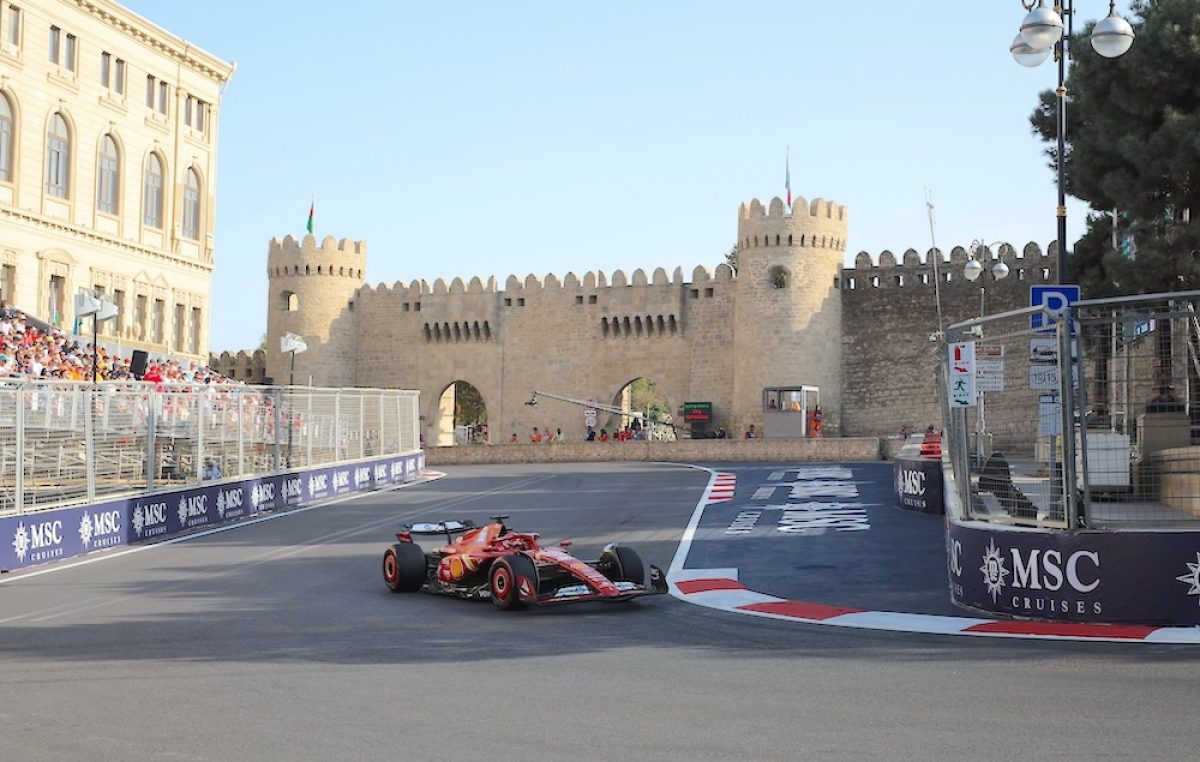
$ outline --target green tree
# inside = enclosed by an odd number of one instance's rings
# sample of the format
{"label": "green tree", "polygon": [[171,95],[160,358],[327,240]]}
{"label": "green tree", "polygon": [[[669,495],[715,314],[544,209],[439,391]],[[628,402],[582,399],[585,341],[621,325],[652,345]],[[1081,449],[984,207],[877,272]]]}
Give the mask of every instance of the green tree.
{"label": "green tree", "polygon": [[725,255],[725,261],[732,269],[736,276],[738,269],[738,247],[735,243]]}
{"label": "green tree", "polygon": [[652,381],[644,377],[633,380],[630,385],[630,411],[648,413],[650,421],[663,422],[670,422],[672,418],[669,408],[669,402],[666,397]]}
{"label": "green tree", "polygon": [[[1087,230],[1068,262],[1067,280],[1078,279],[1091,296],[1200,288],[1200,184],[1200,23],[1200,4],[1193,0],[1139,0],[1134,3],[1132,23],[1138,36],[1131,50],[1118,59],[1105,59],[1093,51],[1089,43],[1091,24],[1072,39],[1072,67],[1068,79],[1066,176],[1068,193],[1087,202],[1095,211],[1087,220]],[[1030,121],[1034,130],[1047,144],[1051,168],[1056,167],[1056,98],[1053,91],[1044,91]],[[1118,249],[1112,247],[1112,209],[1119,210]],[[1118,250],[1130,241],[1135,245],[1135,255],[1124,255]]]}
{"label": "green tree", "polygon": [[478,426],[487,423],[486,405],[478,390],[472,384],[462,381],[456,381],[454,387],[454,425]]}

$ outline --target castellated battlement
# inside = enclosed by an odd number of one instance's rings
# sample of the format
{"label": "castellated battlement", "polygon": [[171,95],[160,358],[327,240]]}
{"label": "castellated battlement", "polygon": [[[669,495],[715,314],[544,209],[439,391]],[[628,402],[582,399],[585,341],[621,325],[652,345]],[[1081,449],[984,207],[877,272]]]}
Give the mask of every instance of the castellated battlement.
{"label": "castellated battlement", "polygon": [[758,198],[740,205],[738,216],[738,248],[744,250],[782,246],[841,251],[845,251],[848,216],[846,207],[820,198],[809,203],[802,197],[797,198],[789,209],[782,199],[775,197],[765,206]]}
{"label": "castellated battlement", "polygon": [[[948,254],[939,250],[929,249],[922,255],[914,249],[907,249],[899,260],[893,252],[885,250],[876,257],[865,251],[860,251],[856,256],[853,270],[894,269],[910,269],[915,271],[932,269],[935,251],[940,255],[939,270],[943,266],[964,266],[969,258],[968,248],[961,246],[954,246]],[[1036,242],[1029,242],[1019,250],[1011,244],[1007,243],[992,247],[992,259],[1003,259],[1010,267],[1019,266],[1023,263],[1028,267],[1043,267],[1056,258],[1057,243],[1052,241],[1044,251]]]}
{"label": "castellated battlement", "polygon": [[367,251],[367,242],[344,238],[339,241],[332,236],[327,236],[318,244],[314,236],[305,234],[299,241],[289,235],[282,238],[274,238],[269,242],[268,257],[268,276],[321,275],[362,279],[365,271]]}
{"label": "castellated battlement", "polygon": [[[844,268],[841,273],[841,288],[843,292],[856,292],[860,298],[870,299],[872,293],[926,287],[931,289],[936,281],[952,291],[961,287],[978,288],[964,277],[964,268],[969,258],[968,248],[956,245],[948,252],[930,249],[923,256],[913,249],[909,249],[898,259],[893,252],[886,250],[875,257],[866,252],[858,253],[853,266]],[[1043,249],[1033,241],[1019,249],[1007,243],[992,247],[990,263],[1001,259],[1010,269],[1005,280],[990,287],[1002,291],[1027,292],[1029,286],[1057,282],[1056,242]],[[936,278],[933,267],[935,260],[938,264]]]}
{"label": "castellated battlement", "polygon": [[455,277],[448,283],[440,277],[431,283],[423,279],[364,285],[359,293],[375,295],[396,294],[412,299],[450,295],[467,295],[521,292],[525,296],[581,291],[586,293],[617,288],[646,288],[703,284],[733,281],[735,277],[729,265],[722,263],[713,270],[701,264],[691,271],[691,280],[685,280],[682,267],[676,267],[669,276],[664,267],[655,268],[651,274],[640,268],[627,275],[622,269],[610,273],[588,271],[581,277],[570,271],[562,276],[552,273],[541,276],[529,274],[523,278],[513,274],[506,278],[502,290],[494,275],[483,281],[477,276],[465,281],[460,277]]}

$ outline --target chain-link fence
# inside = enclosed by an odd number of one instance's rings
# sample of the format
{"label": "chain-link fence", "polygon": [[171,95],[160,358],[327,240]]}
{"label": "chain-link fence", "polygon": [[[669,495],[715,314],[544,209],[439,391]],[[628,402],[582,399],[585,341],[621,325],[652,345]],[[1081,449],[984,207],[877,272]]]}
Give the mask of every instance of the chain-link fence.
{"label": "chain-link fence", "polygon": [[417,391],[216,385],[195,386],[142,383],[104,383],[96,386],[77,383],[24,382],[0,384],[0,515],[82,504],[126,494],[192,485],[206,480],[241,478],[420,449]]}
{"label": "chain-link fence", "polygon": [[1193,526],[1200,518],[1200,424],[1200,324],[1196,312],[1200,291],[1079,302],[1065,309],[1031,308],[959,323],[947,329],[941,373],[946,436],[959,501],[966,518],[1049,527]]}

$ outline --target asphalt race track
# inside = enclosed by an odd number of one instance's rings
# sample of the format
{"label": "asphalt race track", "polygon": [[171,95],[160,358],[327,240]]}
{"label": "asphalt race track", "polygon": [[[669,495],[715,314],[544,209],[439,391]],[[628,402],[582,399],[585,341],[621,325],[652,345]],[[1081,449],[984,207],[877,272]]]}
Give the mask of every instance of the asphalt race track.
{"label": "asphalt race track", "polygon": [[[440,481],[359,498],[188,540],[2,580],[0,598],[0,755],[13,760],[523,759],[542,758],[661,760],[1122,758],[1195,759],[1200,745],[1194,710],[1200,650],[1189,646],[1009,640],[863,631],[765,619],[716,611],[664,596],[626,604],[592,604],[508,613],[487,604],[386,591],[379,572],[382,551],[401,521],[511,514],[514,529],[540,531],[544,540],[575,539],[575,554],[589,558],[608,540],[629,543],[648,561],[666,568],[710,478],[708,471],[656,464],[567,464],[450,468]],[[918,585],[930,561],[901,562],[936,537],[936,524],[883,504],[868,508],[872,529],[827,547],[811,536],[721,544],[715,533],[697,544],[689,566],[734,561],[761,586],[790,586],[774,593],[865,606],[900,603],[896,590],[912,588],[907,605],[950,608],[933,593],[945,579]],[[879,467],[879,485],[862,484],[863,495],[889,494],[891,472]],[[851,576],[830,570],[849,561],[862,569]]]}

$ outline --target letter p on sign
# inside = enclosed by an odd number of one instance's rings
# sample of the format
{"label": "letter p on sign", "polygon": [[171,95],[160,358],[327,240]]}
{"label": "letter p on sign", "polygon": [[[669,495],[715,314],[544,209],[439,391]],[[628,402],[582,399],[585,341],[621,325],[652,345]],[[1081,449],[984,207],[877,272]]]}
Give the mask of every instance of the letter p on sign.
{"label": "letter p on sign", "polygon": [[[1043,306],[1054,312],[1060,312],[1066,309],[1069,305],[1079,301],[1081,297],[1080,287],[1076,285],[1061,284],[1046,286],[1031,286],[1030,293],[1030,307],[1037,307]],[[1044,313],[1039,312],[1030,315],[1030,326],[1034,331],[1047,332],[1054,332],[1056,320]],[[1075,327],[1072,323],[1071,332],[1075,334]]]}

